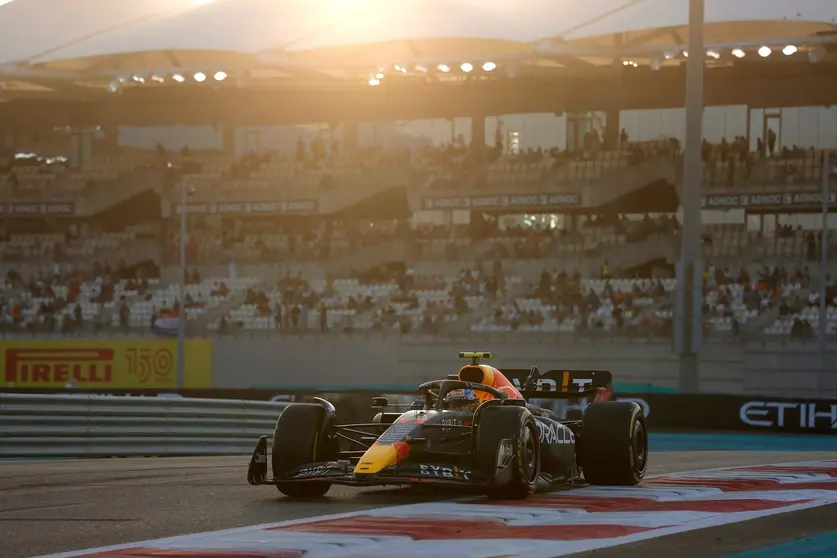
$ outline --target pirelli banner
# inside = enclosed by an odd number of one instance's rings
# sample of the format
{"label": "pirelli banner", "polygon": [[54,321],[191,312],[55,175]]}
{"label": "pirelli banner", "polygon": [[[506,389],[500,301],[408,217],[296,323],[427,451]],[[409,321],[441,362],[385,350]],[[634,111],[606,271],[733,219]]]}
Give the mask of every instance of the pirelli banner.
{"label": "pirelli banner", "polygon": [[[73,340],[0,341],[3,369],[1,385],[5,388],[42,389],[47,388],[98,389],[139,389],[160,390],[175,389],[177,385],[177,340],[147,339],[111,340],[105,339]],[[184,387],[189,388],[210,388],[212,379],[212,349],[210,340],[187,340],[185,348]]]}

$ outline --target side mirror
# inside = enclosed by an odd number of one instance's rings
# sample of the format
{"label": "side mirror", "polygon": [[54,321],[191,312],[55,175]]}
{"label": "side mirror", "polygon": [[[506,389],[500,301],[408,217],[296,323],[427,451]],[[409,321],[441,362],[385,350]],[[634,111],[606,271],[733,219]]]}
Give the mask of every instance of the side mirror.
{"label": "side mirror", "polygon": [[375,408],[384,408],[388,406],[388,398],[386,397],[373,397],[372,400],[372,407]]}

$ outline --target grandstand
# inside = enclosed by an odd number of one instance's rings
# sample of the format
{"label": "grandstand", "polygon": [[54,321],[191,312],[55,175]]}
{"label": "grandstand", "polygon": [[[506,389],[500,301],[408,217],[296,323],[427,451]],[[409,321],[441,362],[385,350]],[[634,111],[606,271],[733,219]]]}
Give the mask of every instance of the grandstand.
{"label": "grandstand", "polygon": [[[541,114],[524,121],[475,106],[465,130],[406,132],[392,124],[379,142],[377,124],[334,123],[336,113],[320,105],[322,128],[274,124],[266,114],[262,131],[224,111],[220,130],[195,129],[174,137],[174,122],[215,123],[212,105],[189,112],[181,98],[217,98],[240,107],[264,89],[305,98],[286,81],[264,77],[264,53],[241,49],[238,62],[260,86],[255,94],[225,72],[196,64],[193,75],[161,64],[123,77],[132,61],[110,31],[92,38],[69,37],[50,55],[16,57],[34,84],[57,80],[86,99],[111,107],[96,130],[47,128],[33,119],[39,137],[6,143],[3,162],[0,329],[4,335],[150,335],[157,316],[179,312],[187,317],[189,335],[350,335],[354,333],[524,335],[554,338],[603,335],[668,341],[672,333],[674,268],[680,252],[678,210],[682,179],[682,111],[602,107],[576,112],[564,108],[561,123]],[[797,107],[777,113],[756,107],[712,121],[702,148],[704,171],[704,323],[706,340],[814,338],[818,319],[819,219],[824,150],[837,149],[837,115],[799,87]],[[708,73],[739,69],[744,77],[799,65],[799,75],[834,75],[830,38],[821,36],[825,18],[806,14],[780,25],[786,14],[770,12],[776,21],[760,36],[741,22],[741,41],[733,34]],[[570,50],[604,48],[599,41],[637,27],[622,20],[593,24],[595,31],[550,44],[557,54],[524,60],[521,53],[506,53],[528,79],[598,79],[611,63]],[[411,64],[400,87],[422,89],[446,78],[456,98],[484,85],[500,89],[516,84],[512,65],[498,59],[504,78],[486,69],[496,43],[481,41],[467,55],[485,61],[478,77],[462,65],[428,85]],[[653,74],[623,80],[622,71],[653,68],[670,45],[652,40],[622,57],[633,62],[617,69],[627,98],[633,80],[654,80]],[[762,45],[796,36],[805,60],[762,61],[751,55]],[[152,108],[170,97],[182,114],[138,139],[127,141],[138,114],[164,120],[172,116]],[[321,55],[329,45],[316,42],[291,57],[312,61],[299,79],[316,75],[305,87],[324,87]],[[179,300],[179,215],[185,210],[188,222],[186,300]],[[151,40],[154,23],[120,23],[131,30],[131,51],[158,52]],[[346,78],[340,87],[355,96],[376,94],[385,78]],[[837,295],[832,281],[828,295],[828,335],[837,334]],[[712,12],[709,21],[726,34],[742,17]],[[216,22],[224,6],[202,6],[190,14]],[[665,57],[659,76],[674,76],[684,56]],[[587,59],[590,76],[568,75],[570,61]],[[28,17],[26,1],[13,3],[1,17]],[[201,60],[198,38],[187,34],[192,59]],[[541,62],[546,58],[566,64],[552,75]],[[520,96],[539,106],[528,80]],[[438,56],[458,61],[465,55],[448,48]],[[837,233],[826,238],[832,254],[837,252]],[[184,26],[189,21],[174,15],[167,25]],[[52,101],[64,99],[61,87],[54,86]],[[517,36],[514,44],[531,46],[531,39]],[[300,107],[299,122],[312,122]]]}

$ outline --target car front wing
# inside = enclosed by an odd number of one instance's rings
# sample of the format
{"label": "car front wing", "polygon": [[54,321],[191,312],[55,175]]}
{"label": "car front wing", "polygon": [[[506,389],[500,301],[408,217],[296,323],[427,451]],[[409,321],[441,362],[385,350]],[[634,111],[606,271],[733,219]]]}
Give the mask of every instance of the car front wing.
{"label": "car front wing", "polygon": [[307,464],[272,478],[268,478],[267,455],[267,439],[263,436],[259,440],[250,461],[247,477],[248,483],[252,485],[273,485],[289,483],[321,481],[342,485],[355,486],[417,485],[432,484],[452,486],[485,486],[491,481],[488,476],[471,468],[458,465],[428,462],[405,462],[386,468],[375,474],[355,474],[353,465],[348,461],[333,461]]}

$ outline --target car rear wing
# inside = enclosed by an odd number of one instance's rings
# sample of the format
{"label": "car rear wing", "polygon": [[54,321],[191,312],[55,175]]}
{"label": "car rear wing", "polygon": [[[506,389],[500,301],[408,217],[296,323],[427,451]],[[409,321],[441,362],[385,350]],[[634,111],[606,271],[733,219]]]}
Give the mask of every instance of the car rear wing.
{"label": "car rear wing", "polygon": [[535,366],[531,369],[499,369],[510,380],[526,399],[532,398],[547,399],[579,398],[593,395],[598,399],[609,399],[612,394],[612,376],[609,371],[595,370],[550,370],[541,374]]}

